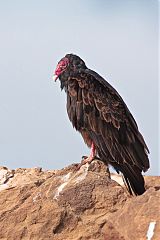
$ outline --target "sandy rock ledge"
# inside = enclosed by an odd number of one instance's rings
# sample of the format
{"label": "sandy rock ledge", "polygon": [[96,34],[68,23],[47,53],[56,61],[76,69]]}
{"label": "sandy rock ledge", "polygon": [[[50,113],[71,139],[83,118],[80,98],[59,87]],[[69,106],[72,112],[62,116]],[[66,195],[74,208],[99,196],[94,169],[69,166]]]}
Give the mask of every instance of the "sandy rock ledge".
{"label": "sandy rock ledge", "polygon": [[0,239],[5,240],[43,240],[47,239],[60,240],[136,240],[143,240],[147,239],[152,240],[160,240],[160,177],[145,177],[147,190],[142,196],[134,197],[129,196],[124,187],[121,178],[117,174],[112,174],[111,180],[104,164],[94,160],[90,165],[82,166],[80,170],[76,171],[76,165],[74,164],[61,170],[44,171],[40,168],[11,170],[4,167],[0,167]]}

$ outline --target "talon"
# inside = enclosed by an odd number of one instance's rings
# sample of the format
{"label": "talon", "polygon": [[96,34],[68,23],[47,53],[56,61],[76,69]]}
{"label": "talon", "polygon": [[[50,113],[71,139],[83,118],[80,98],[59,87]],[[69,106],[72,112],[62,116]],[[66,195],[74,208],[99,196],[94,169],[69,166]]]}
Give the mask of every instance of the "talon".
{"label": "talon", "polygon": [[94,143],[92,141],[91,149],[91,153],[89,157],[85,156],[82,156],[82,160],[80,164],[79,163],[76,169],[78,170],[82,167],[80,166],[87,164],[85,163],[89,163],[90,164],[96,157],[96,151]]}
{"label": "talon", "polygon": [[81,164],[84,165],[87,163],[91,163],[94,159],[95,158],[90,156],[88,157],[87,157],[81,161]]}
{"label": "talon", "polygon": [[90,164],[94,159],[94,157],[88,156],[90,157],[84,156],[82,156],[82,159],[80,165],[79,163],[76,169],[79,170],[81,167],[82,166],[86,164],[86,163]]}

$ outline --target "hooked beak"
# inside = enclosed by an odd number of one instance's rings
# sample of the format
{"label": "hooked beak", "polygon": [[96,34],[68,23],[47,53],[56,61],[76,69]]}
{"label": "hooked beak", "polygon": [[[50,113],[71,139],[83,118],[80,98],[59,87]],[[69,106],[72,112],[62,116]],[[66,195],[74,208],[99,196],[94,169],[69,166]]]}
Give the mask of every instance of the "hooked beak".
{"label": "hooked beak", "polygon": [[54,74],[53,76],[53,80],[56,81],[58,79],[58,75]]}

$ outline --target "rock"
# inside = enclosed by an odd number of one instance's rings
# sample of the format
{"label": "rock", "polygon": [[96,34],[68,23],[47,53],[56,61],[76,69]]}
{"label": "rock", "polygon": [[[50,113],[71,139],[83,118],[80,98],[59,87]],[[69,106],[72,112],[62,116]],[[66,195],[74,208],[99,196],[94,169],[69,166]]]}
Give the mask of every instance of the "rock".
{"label": "rock", "polygon": [[129,196],[124,187],[120,176],[111,173],[111,180],[104,164],[98,161],[94,161],[89,165],[82,166],[77,172],[75,163],[61,170],[51,171],[44,171],[40,168],[28,169],[20,169],[12,170],[2,167],[0,169],[0,239],[17,240],[21,239],[28,240],[43,240],[47,239],[64,240],[120,240],[147,239],[147,234],[153,235],[152,240],[159,239],[160,233],[160,216],[159,212],[160,190],[160,177],[146,177],[147,190],[142,196],[134,197]]}
{"label": "rock", "polygon": [[160,199],[160,191],[156,191],[155,187],[150,189],[143,194],[143,195],[129,199],[125,204],[123,208],[119,210],[111,216],[110,221],[115,223],[114,228],[119,229],[119,233],[124,235],[126,240],[136,239],[141,240],[146,239],[147,232],[150,224],[151,222],[155,222],[156,223],[155,228],[154,238],[152,239],[159,239],[160,235],[160,205],[159,207]]}

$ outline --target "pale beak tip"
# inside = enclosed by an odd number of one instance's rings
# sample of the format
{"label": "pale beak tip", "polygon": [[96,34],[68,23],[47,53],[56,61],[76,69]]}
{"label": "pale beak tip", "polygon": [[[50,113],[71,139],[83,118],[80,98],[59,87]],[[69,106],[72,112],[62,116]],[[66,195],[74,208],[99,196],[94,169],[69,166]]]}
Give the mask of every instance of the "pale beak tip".
{"label": "pale beak tip", "polygon": [[52,77],[55,82],[58,78],[58,76],[57,75],[53,75],[53,77]]}

